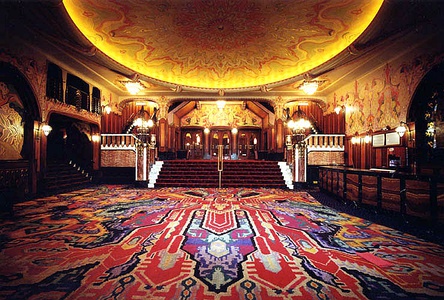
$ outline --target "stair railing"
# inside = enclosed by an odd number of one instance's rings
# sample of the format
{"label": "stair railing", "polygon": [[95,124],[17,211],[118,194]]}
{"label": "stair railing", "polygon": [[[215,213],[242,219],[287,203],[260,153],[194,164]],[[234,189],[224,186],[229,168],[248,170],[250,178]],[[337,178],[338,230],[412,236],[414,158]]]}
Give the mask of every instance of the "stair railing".
{"label": "stair railing", "polygon": [[69,160],[68,164],[75,169],[80,173],[91,181],[93,180],[93,176],[87,171],[87,169],[80,164],[75,162],[76,161],[70,160]]}

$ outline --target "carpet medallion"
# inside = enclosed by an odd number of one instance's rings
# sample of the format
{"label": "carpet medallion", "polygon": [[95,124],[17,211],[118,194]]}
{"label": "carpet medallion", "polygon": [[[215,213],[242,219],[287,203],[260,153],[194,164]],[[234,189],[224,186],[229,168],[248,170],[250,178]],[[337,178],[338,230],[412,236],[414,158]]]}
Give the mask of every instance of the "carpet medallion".
{"label": "carpet medallion", "polygon": [[1,220],[0,239],[0,298],[5,299],[394,299],[444,299],[444,248],[410,235],[336,211],[319,203],[309,193],[267,189],[188,189],[184,188],[136,189],[123,186],[101,186],[20,203],[14,207],[15,220]]}

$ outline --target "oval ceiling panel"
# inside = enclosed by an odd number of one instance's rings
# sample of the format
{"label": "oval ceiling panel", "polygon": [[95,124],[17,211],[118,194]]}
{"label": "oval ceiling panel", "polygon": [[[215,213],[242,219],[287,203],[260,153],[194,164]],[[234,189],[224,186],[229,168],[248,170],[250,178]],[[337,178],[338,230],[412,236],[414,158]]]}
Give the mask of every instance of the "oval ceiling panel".
{"label": "oval ceiling panel", "polygon": [[285,1],[265,0],[261,1],[241,0],[155,0],[151,1],[137,0],[116,1],[108,0],[63,0],[64,5],[72,20],[89,41],[110,58],[136,72],[157,80],[183,86],[216,89],[246,88],[279,82],[307,72],[332,58],[349,46],[369,25],[382,5],[383,0],[328,0]]}

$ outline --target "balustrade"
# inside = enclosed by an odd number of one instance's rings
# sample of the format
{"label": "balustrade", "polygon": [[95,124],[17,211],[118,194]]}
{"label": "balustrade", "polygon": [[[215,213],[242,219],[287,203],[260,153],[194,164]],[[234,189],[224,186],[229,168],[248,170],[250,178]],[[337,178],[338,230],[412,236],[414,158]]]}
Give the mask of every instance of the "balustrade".
{"label": "balustrade", "polygon": [[341,134],[313,134],[306,137],[304,141],[306,142],[308,152],[309,151],[324,151],[328,150],[343,151],[344,149],[344,143],[345,135]]}
{"label": "balustrade", "polygon": [[102,134],[101,137],[101,148],[102,150],[125,149],[135,150],[136,146],[136,144],[138,140],[136,136],[132,134]]}

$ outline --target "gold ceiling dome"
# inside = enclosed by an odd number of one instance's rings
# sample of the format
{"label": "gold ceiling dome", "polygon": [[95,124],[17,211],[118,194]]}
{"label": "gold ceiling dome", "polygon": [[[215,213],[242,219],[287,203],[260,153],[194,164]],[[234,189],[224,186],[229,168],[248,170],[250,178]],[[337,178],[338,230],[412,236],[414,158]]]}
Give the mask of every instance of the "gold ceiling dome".
{"label": "gold ceiling dome", "polygon": [[115,1],[105,0],[63,0],[64,5],[73,22],[84,35],[95,47],[113,60],[135,72],[161,83],[201,89],[240,89],[276,84],[306,73],[336,56],[354,42],[370,24],[381,7],[383,0],[320,0],[292,1],[264,0],[260,1],[246,0],[229,1],[225,0],[154,0],[150,1],[138,0]]}

